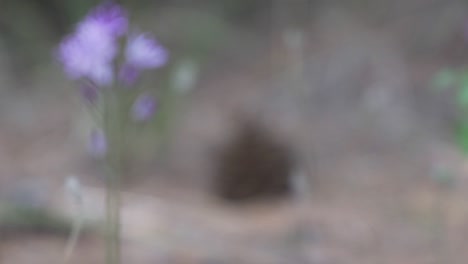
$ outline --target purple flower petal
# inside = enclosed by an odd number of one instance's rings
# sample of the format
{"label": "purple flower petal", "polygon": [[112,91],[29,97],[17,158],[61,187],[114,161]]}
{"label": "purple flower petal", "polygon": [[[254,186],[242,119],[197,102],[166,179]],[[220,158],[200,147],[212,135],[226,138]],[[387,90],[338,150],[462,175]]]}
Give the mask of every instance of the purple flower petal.
{"label": "purple flower petal", "polygon": [[117,52],[117,44],[115,36],[111,34],[105,24],[100,23],[98,20],[88,19],[82,22],[78,25],[77,29],[74,35],[77,41],[79,41],[82,47],[86,47],[87,51],[98,57],[99,59],[108,60],[112,60],[116,56]]}
{"label": "purple flower petal", "polygon": [[106,156],[107,152],[108,145],[107,144],[107,140],[105,135],[103,131],[101,130],[96,129],[91,132],[88,146],[88,150],[91,155],[96,158],[102,158]]}
{"label": "purple flower petal", "polygon": [[107,2],[102,4],[91,11],[88,17],[95,20],[104,25],[105,25],[109,32],[115,36],[121,36],[125,34],[128,28],[128,19],[126,11],[119,5],[112,2]]}
{"label": "purple flower petal", "polygon": [[[64,40],[60,46],[58,52],[58,60],[62,63],[64,70],[70,79],[75,80],[81,78],[87,78],[100,86],[105,86],[111,84],[112,80],[112,61],[115,54],[116,47],[112,45],[93,45],[91,40],[89,43],[83,35],[74,35]],[[97,43],[103,44],[106,42],[98,42]]]}
{"label": "purple flower petal", "polygon": [[123,83],[129,87],[135,84],[138,79],[138,78],[140,75],[140,70],[133,66],[128,64],[126,64],[120,69],[119,76],[119,80]]}
{"label": "purple flower petal", "polygon": [[156,107],[157,105],[155,100],[154,97],[148,94],[144,93],[139,96],[134,103],[132,109],[132,118],[136,121],[142,122],[144,121],[148,121],[153,116],[156,111]]}
{"label": "purple flower petal", "polygon": [[167,50],[154,39],[148,36],[143,34],[134,35],[129,38],[125,52],[126,63],[132,65],[137,68],[144,69],[157,68],[165,65],[168,59],[168,54]]}

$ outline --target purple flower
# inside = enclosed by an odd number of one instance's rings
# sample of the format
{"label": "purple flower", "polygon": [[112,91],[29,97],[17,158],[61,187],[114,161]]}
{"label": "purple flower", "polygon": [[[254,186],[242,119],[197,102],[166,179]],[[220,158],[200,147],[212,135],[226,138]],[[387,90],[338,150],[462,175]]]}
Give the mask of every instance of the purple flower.
{"label": "purple flower", "polygon": [[142,70],[161,67],[168,61],[168,53],[165,48],[160,45],[156,40],[143,34],[134,34],[129,37],[125,51],[125,63],[119,71],[119,79],[128,86],[134,85],[140,75]]}
{"label": "purple flower", "polygon": [[130,36],[127,44],[125,52],[126,64],[131,65],[138,69],[146,69],[157,68],[162,66],[167,63],[168,57],[168,53],[165,48],[161,45],[154,39],[144,34],[139,34]]}
{"label": "purple flower", "polygon": [[96,129],[91,132],[88,145],[88,150],[91,155],[96,158],[102,158],[106,156],[108,146],[106,137],[103,131],[98,129]]}
{"label": "purple flower", "polygon": [[123,35],[127,32],[128,26],[128,19],[126,11],[120,6],[114,3],[110,2],[105,2],[107,3],[102,4],[91,11],[88,17],[98,22],[103,25],[108,29],[110,33],[117,37]]}
{"label": "purple flower", "polygon": [[80,92],[82,97],[86,102],[90,104],[94,104],[96,101],[98,97],[98,91],[97,87],[91,84],[89,84],[85,83],[80,86]]}
{"label": "purple flower", "polygon": [[[88,41],[85,35],[75,35],[69,37],[62,42],[59,48],[59,60],[62,64],[66,73],[70,79],[74,80],[82,78],[87,78],[100,86],[105,86],[111,84],[113,77],[111,61],[115,55],[116,47],[105,38],[101,41]],[[97,45],[92,45],[93,42],[99,43]]]}
{"label": "purple flower", "polygon": [[106,86],[111,84],[113,79],[113,69],[112,64],[117,52],[117,37],[121,36],[127,29],[127,19],[121,8],[114,4],[106,4],[100,6],[91,12],[83,21],[79,23],[74,33],[63,40],[58,49],[57,54],[58,59],[62,64],[67,75],[74,80],[82,78],[86,78],[100,86]]}
{"label": "purple flower", "polygon": [[133,105],[132,110],[132,118],[136,121],[142,122],[144,121],[148,121],[154,114],[156,110],[157,105],[155,100],[154,97],[146,93],[142,93],[136,100]]}
{"label": "purple flower", "polygon": [[120,69],[119,74],[119,80],[123,83],[128,86],[135,84],[138,79],[138,78],[140,75],[140,70],[133,66],[128,64],[124,64],[122,68]]}

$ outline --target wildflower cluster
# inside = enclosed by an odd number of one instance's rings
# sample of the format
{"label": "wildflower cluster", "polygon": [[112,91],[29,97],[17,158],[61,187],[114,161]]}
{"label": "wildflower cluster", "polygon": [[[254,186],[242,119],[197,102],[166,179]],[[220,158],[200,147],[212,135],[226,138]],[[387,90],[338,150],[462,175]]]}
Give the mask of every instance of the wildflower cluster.
{"label": "wildflower cluster", "polygon": [[[78,23],[73,33],[65,37],[56,50],[56,57],[61,64],[68,78],[78,82],[83,99],[92,106],[106,99],[100,100],[104,95],[122,93],[126,89],[134,87],[142,72],[146,70],[160,68],[168,62],[168,52],[159,42],[148,34],[130,29],[127,13],[121,6],[111,2],[107,2],[90,11],[82,21]],[[142,92],[135,100],[129,114],[130,118],[136,121],[147,121],[152,117],[156,109],[156,102],[152,95],[147,92]],[[98,127],[90,134],[90,151],[97,156],[105,156],[107,151],[106,135],[110,132]]]}
{"label": "wildflower cluster", "polygon": [[122,164],[125,156],[126,128],[129,121],[140,122],[148,121],[155,113],[157,106],[155,99],[148,91],[139,92],[136,88],[130,94],[129,89],[134,88],[142,72],[164,66],[168,60],[168,52],[159,42],[148,34],[130,29],[127,13],[122,7],[109,1],[90,11],[81,22],[77,24],[74,32],[64,38],[58,47],[55,54],[68,78],[78,83],[80,94],[91,110],[95,119],[96,127],[90,132],[88,148],[90,153],[95,157],[104,161],[108,170],[108,174],[106,178],[107,190],[106,206],[107,250],[107,263],[120,263],[120,184],[125,168]]}

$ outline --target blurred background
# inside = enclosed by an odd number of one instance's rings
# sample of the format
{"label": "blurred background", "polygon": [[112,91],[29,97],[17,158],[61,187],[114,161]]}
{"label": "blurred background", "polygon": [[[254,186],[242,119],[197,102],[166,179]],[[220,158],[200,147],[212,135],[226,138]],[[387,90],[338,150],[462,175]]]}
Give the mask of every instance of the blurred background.
{"label": "blurred background", "polygon": [[[122,263],[214,264],[227,263],[265,264],[398,263],[463,263],[468,257],[468,165],[464,154],[468,148],[468,1],[461,0],[119,0],[130,13],[130,22],[140,30],[151,32],[171,53],[170,64],[143,76],[141,86],[161,96],[158,111],[152,123],[131,129],[131,147],[126,154],[122,212]],[[98,0],[1,0],[0,6],[0,263],[61,263],[71,226],[78,219],[85,218],[85,228],[73,252],[72,263],[103,263],[104,243],[99,224],[103,216],[105,189],[102,166],[87,154],[86,141],[92,122],[75,85],[66,79],[53,54],[59,42],[91,8],[98,4]],[[80,181],[83,204],[76,204],[64,184],[71,175]]]}

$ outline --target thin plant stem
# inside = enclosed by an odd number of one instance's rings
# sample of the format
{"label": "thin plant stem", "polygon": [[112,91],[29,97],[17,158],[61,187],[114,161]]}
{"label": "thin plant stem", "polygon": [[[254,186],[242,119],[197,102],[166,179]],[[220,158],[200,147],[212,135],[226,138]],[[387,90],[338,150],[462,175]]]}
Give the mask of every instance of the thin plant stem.
{"label": "thin plant stem", "polygon": [[109,219],[108,223],[109,225],[109,237],[108,254],[109,252],[108,261],[109,264],[120,264],[120,178],[117,173],[114,173],[111,178],[108,191],[108,201]]}
{"label": "thin plant stem", "polygon": [[[105,205],[106,209],[105,226],[106,248],[106,263],[110,264],[114,263],[113,257],[114,255],[113,251],[112,232],[112,196],[111,194],[113,173],[114,173],[111,163],[111,159],[108,155],[105,161],[106,175],[105,179],[106,187],[106,203]],[[112,122],[111,115],[112,109],[108,99],[104,102],[103,116],[102,121],[103,119],[104,132],[107,138],[109,136],[112,129]],[[106,100],[109,93],[104,93]]]}
{"label": "thin plant stem", "polygon": [[119,242],[120,238],[119,229],[119,222],[118,220],[120,216],[119,212],[120,202],[118,184],[117,175],[113,169],[112,173],[108,179],[107,196],[107,202],[106,206],[107,210],[106,223],[107,249],[106,263],[111,264],[120,264],[120,255]]}
{"label": "thin plant stem", "polygon": [[124,153],[123,149],[124,145],[124,116],[121,114],[122,110],[122,100],[118,93],[117,87],[115,91],[109,91],[106,111],[107,118],[105,118],[106,135],[108,136],[109,144],[111,148],[108,154],[107,162],[108,162],[106,209],[106,230],[107,244],[106,264],[121,264],[120,255],[120,215],[121,197],[120,193],[121,189],[121,182],[123,174],[123,165],[122,167]]}

